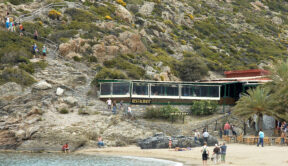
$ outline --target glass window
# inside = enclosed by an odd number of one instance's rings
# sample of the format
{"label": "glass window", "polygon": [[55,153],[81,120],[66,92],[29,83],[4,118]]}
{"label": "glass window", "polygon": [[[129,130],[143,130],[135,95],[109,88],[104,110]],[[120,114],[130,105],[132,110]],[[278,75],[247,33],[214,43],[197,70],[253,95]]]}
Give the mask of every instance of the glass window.
{"label": "glass window", "polygon": [[111,95],[111,83],[101,83],[101,95]]}
{"label": "glass window", "polygon": [[190,85],[182,85],[182,90],[181,88],[182,96],[196,97],[219,97],[219,87],[217,86],[206,86]]}
{"label": "glass window", "polygon": [[179,94],[179,92],[178,85],[174,84],[176,85],[170,84],[151,84],[151,95],[158,96],[178,96]]}
{"label": "glass window", "polygon": [[136,95],[148,95],[148,84],[146,83],[133,83],[133,94]]}
{"label": "glass window", "polygon": [[211,87],[210,88],[210,96],[213,97],[219,97],[219,87],[217,86],[213,86]]}
{"label": "glass window", "polygon": [[125,95],[129,94],[129,91],[130,83],[113,83],[113,95]]}

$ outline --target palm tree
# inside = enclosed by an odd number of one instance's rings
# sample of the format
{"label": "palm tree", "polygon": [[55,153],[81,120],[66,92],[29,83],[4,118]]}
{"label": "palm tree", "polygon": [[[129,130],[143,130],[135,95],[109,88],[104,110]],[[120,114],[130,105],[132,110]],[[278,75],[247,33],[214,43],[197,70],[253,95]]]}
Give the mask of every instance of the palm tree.
{"label": "palm tree", "polygon": [[271,107],[273,111],[273,116],[277,118],[277,119],[288,120],[288,59],[285,61],[279,61],[271,67],[270,72],[270,77],[273,81],[265,86],[271,89]]}
{"label": "palm tree", "polygon": [[234,106],[233,114],[234,114],[239,117],[245,121],[256,114],[257,116],[257,120],[256,124],[258,128],[262,128],[262,119],[264,114],[267,115],[273,116],[273,112],[270,108],[270,94],[269,96],[270,90],[267,88],[265,88],[261,86],[259,86],[254,89],[250,89],[246,92],[249,94],[243,94],[243,95],[237,102],[235,108]]}

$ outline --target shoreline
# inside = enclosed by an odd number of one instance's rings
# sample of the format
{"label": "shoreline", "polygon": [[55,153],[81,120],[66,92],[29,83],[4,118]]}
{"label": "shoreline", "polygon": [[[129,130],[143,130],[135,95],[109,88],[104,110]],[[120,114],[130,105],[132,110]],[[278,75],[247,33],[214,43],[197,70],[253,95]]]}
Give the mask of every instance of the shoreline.
{"label": "shoreline", "polygon": [[[134,145],[130,146],[122,147],[90,148],[86,148],[70,153],[73,154],[100,155],[110,156],[125,157],[141,157],[145,158],[166,160],[174,162],[181,163],[185,166],[202,166],[201,151],[200,153],[201,147],[196,147],[191,150],[187,151],[174,151],[174,149],[142,149]],[[226,163],[222,163],[218,165],[225,166],[261,166],[269,166],[273,165],[282,166],[288,166],[288,160],[287,156],[288,152],[288,146],[271,146],[257,147],[256,145],[234,144],[227,144],[227,148]],[[0,150],[1,153],[10,152],[15,152],[19,153],[24,152],[30,152],[28,151],[6,150]],[[213,146],[207,147],[210,153],[210,157],[212,156]],[[45,151],[42,153],[58,153],[61,151]],[[208,159],[208,165],[214,165],[212,161]]]}

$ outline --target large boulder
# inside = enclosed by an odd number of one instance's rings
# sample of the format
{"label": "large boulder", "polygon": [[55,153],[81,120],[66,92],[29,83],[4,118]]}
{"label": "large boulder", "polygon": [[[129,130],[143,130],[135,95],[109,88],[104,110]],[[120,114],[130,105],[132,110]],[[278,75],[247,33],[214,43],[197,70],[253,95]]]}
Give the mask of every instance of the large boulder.
{"label": "large boulder", "polygon": [[128,23],[133,23],[133,17],[131,13],[124,7],[120,5],[118,5],[115,12],[116,12],[116,16],[120,18],[124,21]]}
{"label": "large boulder", "polygon": [[[213,145],[218,144],[218,142],[217,138],[210,135],[209,136],[207,141],[207,145],[210,146],[215,146]],[[202,146],[204,143],[204,139],[203,138],[199,138],[199,142],[201,143]]]}
{"label": "large boulder", "polygon": [[44,80],[41,81],[37,83],[33,86],[33,89],[40,90],[45,90],[53,88],[52,87],[52,85],[48,83]]}
{"label": "large boulder", "polygon": [[150,16],[151,15],[154,8],[155,3],[153,2],[145,2],[143,6],[142,5],[139,11],[139,13],[145,16]]}
{"label": "large boulder", "polygon": [[141,36],[138,34],[137,34],[127,31],[124,32],[119,35],[119,40],[125,45],[134,53],[142,53],[146,51],[146,47],[145,46],[142,42],[141,40]]}
{"label": "large boulder", "polygon": [[[138,146],[140,146],[142,150],[143,149],[155,149],[168,148],[169,144],[169,139],[173,140],[172,141],[172,146],[173,148],[178,147],[184,148],[188,147],[192,147],[201,146],[203,142],[203,141],[202,137],[199,141],[196,141],[196,144],[193,137],[181,136],[172,136],[172,137],[164,135],[162,132],[151,137],[141,140],[138,141]],[[215,137],[209,136],[208,141],[208,145],[214,145],[219,142],[218,141]]]}

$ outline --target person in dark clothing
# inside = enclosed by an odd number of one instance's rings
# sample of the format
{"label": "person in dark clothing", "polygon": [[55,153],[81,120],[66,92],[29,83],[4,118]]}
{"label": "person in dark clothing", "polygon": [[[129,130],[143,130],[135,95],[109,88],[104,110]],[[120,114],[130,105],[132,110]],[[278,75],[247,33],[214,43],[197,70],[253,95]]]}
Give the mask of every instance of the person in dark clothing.
{"label": "person in dark clothing", "polygon": [[214,159],[214,164],[217,164],[220,158],[220,147],[216,144],[215,143],[215,148],[213,150],[213,159],[214,157],[213,161]]}
{"label": "person in dark clothing", "polygon": [[220,148],[221,150],[221,162],[224,163],[225,163],[226,153],[227,147],[224,141],[223,144]]}

